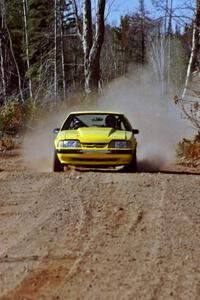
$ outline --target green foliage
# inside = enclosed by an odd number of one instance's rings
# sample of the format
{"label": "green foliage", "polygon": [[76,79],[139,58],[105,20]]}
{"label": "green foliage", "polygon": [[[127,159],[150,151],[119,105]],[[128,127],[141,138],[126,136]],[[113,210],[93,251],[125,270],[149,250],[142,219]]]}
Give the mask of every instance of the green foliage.
{"label": "green foliage", "polygon": [[22,133],[24,129],[34,126],[37,122],[39,117],[41,120],[42,111],[44,114],[44,108],[42,108],[37,104],[32,101],[29,101],[24,104],[19,103],[16,101],[10,101],[0,109],[0,152],[10,150],[20,146],[20,142],[19,138],[16,138],[16,134]]}
{"label": "green foliage", "polygon": [[28,126],[32,126],[37,120],[38,118],[46,108],[41,108],[40,104],[36,104],[35,102],[31,101],[27,101],[26,103],[22,104],[16,101],[9,101],[9,102],[2,107],[1,106],[0,113],[0,131],[5,132],[18,132],[18,131],[23,129]]}
{"label": "green foliage", "polygon": [[13,130],[18,127],[20,126],[20,125],[23,121],[23,110],[21,104],[17,103],[19,102],[12,101],[10,101],[0,109],[0,131],[4,131]]}
{"label": "green foliage", "polygon": [[[55,5],[54,0],[27,0],[28,5],[27,14],[27,25],[30,67],[27,71],[27,64],[23,4],[23,0],[4,0],[6,6],[5,23],[9,30],[13,46],[13,51],[19,70],[23,92],[23,97],[26,101],[30,95],[29,90],[29,79],[31,79],[33,96],[33,100],[42,102],[53,98],[54,92],[54,79],[55,57],[54,45]],[[103,86],[111,80],[127,73],[130,65],[136,65],[148,63],[148,41],[154,37],[159,37],[162,31],[162,24],[148,17],[147,13],[142,14],[142,1],[140,1],[140,7],[136,13],[122,16],[119,26],[115,26],[107,25],[105,41],[101,57],[101,77]],[[76,34],[75,20],[71,0],[61,0],[57,2],[57,50],[56,63],[58,95],[64,94],[62,89],[66,84],[67,96],[75,90],[83,88],[84,82],[83,53],[81,42]],[[175,84],[177,89],[181,88],[185,78],[185,74],[190,52],[187,41],[191,41],[191,27],[190,24],[184,33],[177,25],[174,33],[172,33],[171,48],[170,77]],[[19,91],[19,80],[9,41],[9,36],[5,25],[2,29],[1,14],[0,15],[0,30],[3,34],[3,43],[2,50],[4,57],[4,63],[7,99],[18,99]],[[2,97],[2,92],[0,88],[0,104],[4,101],[5,97]],[[65,84],[63,84],[63,64],[64,62],[64,72]],[[61,32],[64,36],[61,42]],[[80,24],[82,16],[79,16]]]}
{"label": "green foliage", "polygon": [[40,80],[39,79],[38,71],[40,66],[39,67],[39,63],[36,62],[35,64],[31,65],[29,69],[27,70],[25,75],[26,79],[30,79],[28,78],[34,79],[34,81]]}

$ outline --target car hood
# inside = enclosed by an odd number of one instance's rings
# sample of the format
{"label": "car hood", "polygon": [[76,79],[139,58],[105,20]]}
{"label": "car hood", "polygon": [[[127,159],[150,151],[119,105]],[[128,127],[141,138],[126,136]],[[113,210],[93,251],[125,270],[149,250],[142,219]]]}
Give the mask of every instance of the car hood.
{"label": "car hood", "polygon": [[117,130],[110,128],[102,128],[94,127],[87,128],[83,127],[76,130],[71,130],[61,131],[58,136],[59,139],[77,139],[82,143],[108,143],[112,140],[128,140],[131,138],[132,134],[131,132],[125,131]]}

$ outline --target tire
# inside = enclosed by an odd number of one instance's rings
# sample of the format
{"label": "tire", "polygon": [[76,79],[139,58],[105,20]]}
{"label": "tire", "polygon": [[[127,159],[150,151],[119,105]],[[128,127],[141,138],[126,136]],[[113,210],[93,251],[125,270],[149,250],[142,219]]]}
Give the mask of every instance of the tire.
{"label": "tire", "polygon": [[56,150],[54,153],[53,169],[54,172],[63,172],[64,170],[64,165],[60,163],[60,162],[57,155]]}
{"label": "tire", "polygon": [[126,166],[123,168],[123,170],[124,172],[133,173],[137,172],[138,168],[137,167],[137,161],[136,150],[133,154],[131,162]]}

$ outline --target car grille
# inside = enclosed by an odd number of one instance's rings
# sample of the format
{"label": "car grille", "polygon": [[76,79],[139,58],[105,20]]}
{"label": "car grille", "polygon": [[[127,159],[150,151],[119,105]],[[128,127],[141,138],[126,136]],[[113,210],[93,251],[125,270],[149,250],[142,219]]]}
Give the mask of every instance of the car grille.
{"label": "car grille", "polygon": [[107,144],[105,143],[82,143],[82,147],[87,148],[102,148],[106,147]]}
{"label": "car grille", "polygon": [[117,160],[119,159],[111,158],[113,159],[109,158],[100,159],[98,158],[92,158],[94,159],[90,158],[71,158],[71,161],[83,161],[87,162],[85,161],[94,162],[100,162],[102,163],[106,161],[113,162],[119,161]]}

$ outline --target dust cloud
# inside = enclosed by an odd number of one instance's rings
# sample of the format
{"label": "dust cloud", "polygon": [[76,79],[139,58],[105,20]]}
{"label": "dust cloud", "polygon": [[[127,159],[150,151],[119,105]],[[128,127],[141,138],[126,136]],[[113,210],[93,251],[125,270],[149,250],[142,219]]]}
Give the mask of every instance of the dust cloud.
{"label": "dust cloud", "polygon": [[26,133],[24,137],[23,145],[22,150],[23,159],[26,166],[38,171],[48,172],[52,170],[53,158],[53,133],[52,131],[54,127],[59,127],[57,126],[61,121],[63,119],[57,120],[56,116],[52,115],[40,121],[37,126],[32,129],[29,129]]}
{"label": "dust cloud", "polygon": [[161,85],[153,79],[154,77],[151,70],[139,71],[138,70],[137,75],[130,75],[122,79],[114,81],[103,97],[99,102],[102,109],[114,110],[122,112],[126,115],[131,122],[133,127],[139,129],[140,133],[137,137],[138,145],[137,155],[139,163],[139,169],[141,170],[153,171],[158,170],[167,165],[174,163],[176,158],[176,147],[178,142],[184,137],[190,137],[194,132],[189,123],[189,122],[181,118],[180,111],[173,102],[173,87],[168,95],[162,96]]}
{"label": "dust cloud", "polygon": [[48,172],[52,171],[53,166],[54,146],[54,140],[56,135],[52,132],[54,128],[59,128],[70,111],[83,110],[89,109],[85,104],[81,105],[81,104],[75,106],[64,104],[60,104],[60,107],[58,106],[55,111],[45,114],[43,118],[37,122],[37,126],[28,130],[27,131],[24,137],[22,148],[22,153],[24,164],[29,168],[38,171],[44,172]]}
{"label": "dust cloud", "polygon": [[68,107],[52,114],[47,118],[40,121],[37,127],[32,132],[28,132],[25,137],[23,150],[25,162],[29,164],[31,168],[34,168],[40,171],[52,171],[52,166],[54,145],[53,144],[54,136],[52,132],[54,128],[59,127],[69,111],[86,110],[101,110],[123,112],[131,122],[134,128],[138,128],[140,132],[137,136],[138,146],[137,154],[138,158],[140,171],[157,171],[170,164],[175,163],[176,145],[183,137],[188,137],[192,135],[193,131],[189,123],[185,120],[181,119],[180,112],[176,107],[172,100],[173,96],[173,92],[166,96],[162,96],[160,84],[156,83],[150,71],[137,72],[137,75],[130,74],[128,76],[112,82],[101,97],[91,105],[83,105],[79,104],[74,107]]}

